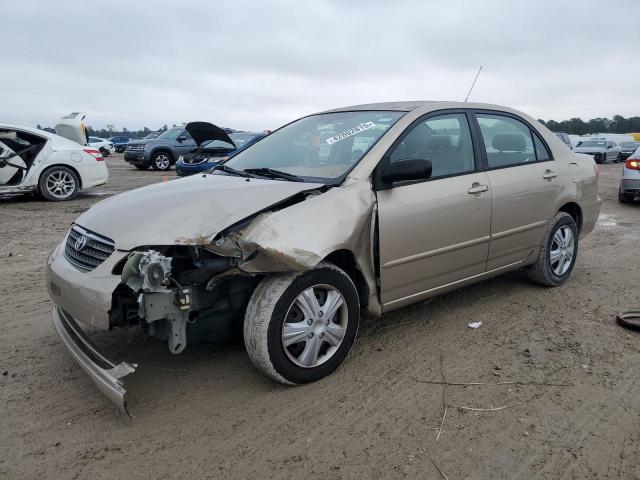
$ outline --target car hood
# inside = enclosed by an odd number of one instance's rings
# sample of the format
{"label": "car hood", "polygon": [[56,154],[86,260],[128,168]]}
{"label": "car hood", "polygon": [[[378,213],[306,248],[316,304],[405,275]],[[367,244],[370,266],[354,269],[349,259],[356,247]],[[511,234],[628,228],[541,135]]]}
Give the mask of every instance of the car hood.
{"label": "car hood", "polygon": [[128,250],[145,245],[200,245],[209,244],[218,232],[250,216],[301,192],[319,188],[320,184],[240,177],[208,174],[160,183],[123,193],[104,200],[95,205],[76,220],[77,224],[98,234],[106,236],[114,240],[117,249]]}
{"label": "car hood", "polygon": [[196,121],[198,122],[191,122],[185,125],[185,129],[192,137],[198,146],[207,141],[218,140],[235,145],[235,144],[224,130],[213,124],[206,122]]}

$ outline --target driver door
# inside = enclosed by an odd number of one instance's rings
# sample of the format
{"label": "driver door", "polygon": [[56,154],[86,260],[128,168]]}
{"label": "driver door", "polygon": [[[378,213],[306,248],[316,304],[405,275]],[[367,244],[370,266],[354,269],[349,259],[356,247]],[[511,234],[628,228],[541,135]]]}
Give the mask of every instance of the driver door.
{"label": "driver door", "polygon": [[467,115],[459,110],[449,113],[430,114],[413,123],[401,136],[380,163],[420,158],[432,161],[432,175],[427,181],[399,182],[389,189],[377,192],[378,211],[379,265],[381,281],[381,300],[384,308],[400,306],[420,299],[444,286],[485,272],[489,247],[491,211],[491,191],[486,173],[478,171],[480,159],[476,158]]}
{"label": "driver door", "polygon": [[178,153],[179,155],[191,152],[197,148],[197,145],[189,133],[185,130],[178,136],[175,143],[174,148]]}

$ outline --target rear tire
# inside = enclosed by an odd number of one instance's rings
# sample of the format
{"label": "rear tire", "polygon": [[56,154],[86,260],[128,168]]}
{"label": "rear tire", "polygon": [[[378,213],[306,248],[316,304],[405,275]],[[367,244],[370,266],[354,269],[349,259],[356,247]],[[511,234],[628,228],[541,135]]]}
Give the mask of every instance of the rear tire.
{"label": "rear tire", "polygon": [[528,273],[529,278],[540,285],[552,287],[559,286],[567,280],[573,270],[578,252],[578,231],[576,223],[572,216],[565,212],[558,212],[550,223],[548,227],[536,261],[531,267]]}
{"label": "rear tire", "polygon": [[627,194],[620,192],[619,191],[618,197],[619,203],[631,203],[634,201],[635,195],[631,194]]}
{"label": "rear tire", "polygon": [[359,301],[357,291],[351,279],[344,271],[330,263],[322,263],[310,271],[271,275],[263,279],[251,296],[246,312],[243,330],[246,349],[253,364],[264,374],[281,383],[288,384],[302,384],[318,380],[330,374],[344,361],[355,339],[359,323]]}
{"label": "rear tire", "polygon": [[38,191],[45,200],[52,201],[65,201],[73,199],[77,194],[79,190],[80,184],[78,177],[74,171],[67,167],[63,166],[55,166],[47,169],[41,174],[38,184]]}

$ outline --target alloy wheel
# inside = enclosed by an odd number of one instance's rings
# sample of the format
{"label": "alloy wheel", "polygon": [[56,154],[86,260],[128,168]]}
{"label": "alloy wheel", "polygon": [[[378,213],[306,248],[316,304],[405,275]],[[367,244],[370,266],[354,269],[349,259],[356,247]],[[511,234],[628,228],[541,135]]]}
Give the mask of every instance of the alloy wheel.
{"label": "alloy wheel", "polygon": [[564,275],[570,267],[573,259],[575,248],[575,237],[572,231],[567,225],[562,225],[555,233],[552,240],[549,260],[553,271],[555,275],[560,276]]}
{"label": "alloy wheel", "polygon": [[49,174],[46,180],[46,187],[48,192],[54,197],[58,199],[64,199],[72,195],[76,187],[74,178],[67,171],[58,170]]}
{"label": "alloy wheel", "polygon": [[154,162],[156,166],[159,170],[165,170],[169,168],[170,166],[170,162],[169,157],[165,154],[158,154],[155,158]]}

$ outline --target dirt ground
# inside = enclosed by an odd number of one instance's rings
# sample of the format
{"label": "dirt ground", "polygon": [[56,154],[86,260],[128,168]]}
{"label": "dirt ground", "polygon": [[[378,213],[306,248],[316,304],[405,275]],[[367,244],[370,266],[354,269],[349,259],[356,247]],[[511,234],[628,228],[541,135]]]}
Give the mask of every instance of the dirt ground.
{"label": "dirt ground", "polygon": [[[79,214],[107,195],[162,180],[163,173],[135,171],[119,155],[108,157],[111,179],[105,187],[89,191],[71,202],[56,204],[30,199],[0,200],[0,400],[3,410],[0,420],[0,477],[21,479],[254,478],[408,478],[441,479],[432,458],[448,479],[640,479],[640,335],[615,325],[614,313],[640,305],[637,283],[640,272],[640,204],[622,205],[616,201],[621,164],[601,166],[600,191],[605,201],[596,230],[581,242],[577,263],[569,282],[551,290],[530,284],[521,272],[511,273],[384,316],[379,320],[365,319],[349,359],[335,373],[320,382],[300,387],[284,387],[269,380],[254,369],[242,347],[193,346],[180,356],[172,356],[163,344],[141,338],[96,334],[92,338],[109,356],[140,363],[138,371],[127,380],[134,420],[122,415],[104,398],[66,352],[53,329],[43,275],[46,258]],[[422,382],[441,379],[440,356],[448,382],[551,382],[571,385],[448,386],[446,393],[447,404],[485,408],[528,402],[497,411],[472,411],[449,406],[438,443],[436,439],[443,416],[443,386]],[[471,320],[484,322],[477,331],[466,327]]]}

